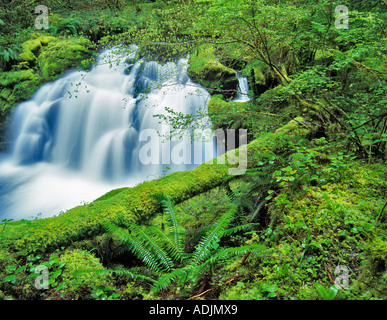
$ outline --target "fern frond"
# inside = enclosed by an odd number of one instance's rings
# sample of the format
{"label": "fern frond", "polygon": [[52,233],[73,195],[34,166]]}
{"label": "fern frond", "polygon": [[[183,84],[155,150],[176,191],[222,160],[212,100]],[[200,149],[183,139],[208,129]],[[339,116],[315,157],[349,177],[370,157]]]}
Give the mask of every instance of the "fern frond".
{"label": "fern frond", "polygon": [[170,271],[174,265],[173,261],[170,258],[163,248],[159,245],[155,239],[141,228],[136,225],[132,225],[131,230],[135,232],[137,237],[143,241],[145,247],[156,256],[164,270],[166,271]]}
{"label": "fern frond", "polygon": [[159,193],[154,195],[155,199],[160,203],[163,209],[163,211],[167,216],[173,228],[175,245],[177,250],[181,253],[184,251],[182,247],[182,243],[179,229],[179,225],[176,216],[176,211],[174,205],[168,195],[167,195],[163,193]]}
{"label": "fern frond", "polygon": [[164,232],[158,228],[153,226],[149,226],[148,228],[147,226],[147,231],[155,234],[163,247],[168,253],[172,260],[178,262],[182,262],[184,258],[184,253],[181,252],[180,248],[177,247],[175,241],[173,241],[172,237],[169,236]]}
{"label": "fern frond", "polygon": [[60,29],[60,27],[56,25],[52,25],[54,26],[50,26],[50,35],[55,36],[57,35]]}
{"label": "fern frond", "polygon": [[192,270],[191,279],[192,281],[196,281],[199,276],[205,273],[208,269],[213,268],[220,265],[226,261],[231,259],[237,257],[245,255],[249,251],[255,251],[253,252],[264,250],[265,246],[258,244],[251,244],[253,245],[248,245],[237,247],[224,248],[220,249],[217,253],[211,256],[204,262]]}
{"label": "fern frond", "polygon": [[195,229],[190,229],[186,231],[190,234],[189,238],[189,241],[194,244],[197,243],[213,228],[214,224],[210,224],[200,228],[199,230]]}
{"label": "fern frond", "polygon": [[6,48],[6,50],[2,50],[4,51],[0,53],[3,57],[4,61],[8,62],[9,60],[9,52]]}
{"label": "fern frond", "polygon": [[197,264],[202,263],[209,255],[212,249],[216,248],[217,244],[221,239],[226,229],[234,217],[235,213],[236,213],[237,207],[234,205],[217,221],[204,238],[200,241],[195,250],[193,256],[193,261]]}
{"label": "fern frond", "polygon": [[159,277],[154,283],[154,285],[151,291],[154,293],[158,292],[158,291],[166,289],[172,282],[177,282],[180,280],[184,280],[181,282],[185,283],[188,279],[191,272],[194,267],[194,266],[190,264],[182,268],[178,268],[173,270],[170,272]]}
{"label": "fern frond", "polygon": [[254,227],[259,225],[259,223],[248,223],[246,224],[240,225],[230,228],[229,228],[223,232],[223,236],[229,236],[233,234],[239,233],[243,231],[250,231],[254,229]]}
{"label": "fern frond", "polygon": [[67,24],[66,27],[71,33],[72,34],[74,35],[78,35],[78,31],[75,25],[69,24]]}
{"label": "fern frond", "polygon": [[[117,226],[113,224],[105,224],[106,230],[114,236],[118,238],[121,243],[129,247],[127,248],[147,265],[151,270],[158,272],[162,272],[163,269],[160,262],[154,256],[153,252],[150,250],[133,236],[127,230]],[[136,230],[136,226],[133,225],[132,228]]]}

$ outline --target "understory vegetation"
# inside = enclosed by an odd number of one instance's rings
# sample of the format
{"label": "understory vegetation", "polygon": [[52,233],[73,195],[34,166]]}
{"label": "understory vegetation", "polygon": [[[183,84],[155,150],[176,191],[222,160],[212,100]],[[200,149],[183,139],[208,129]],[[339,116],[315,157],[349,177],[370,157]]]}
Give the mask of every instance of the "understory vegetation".
{"label": "understory vegetation", "polygon": [[[247,146],[240,146],[238,153],[247,150],[248,169],[241,175],[228,175],[228,168],[234,164],[204,164],[191,171],[167,175],[135,187],[114,190],[94,201],[51,218],[15,221],[5,218],[0,225],[0,299],[53,300],[145,300],[149,299],[280,300],[387,300],[387,182],[386,147],[387,139],[386,56],[387,4],[383,1],[339,1],[215,0],[165,1],[115,0],[27,1],[9,0],[0,5],[0,120],[1,150],[7,148],[6,131],[12,112],[18,103],[29,99],[42,84],[57,78],[70,68],[88,69],[94,61],[99,49],[112,46],[125,47],[133,43],[139,46],[140,58],[154,59],[164,63],[189,54],[189,77],[209,91],[208,113],[214,129],[247,129]],[[167,114],[157,116],[177,130],[200,127],[208,114],[183,115],[167,108]],[[44,4],[50,8],[49,29],[36,30],[34,7]],[[240,92],[237,75],[247,77],[249,85],[248,101],[240,102],[232,101]],[[334,25],[340,17],[334,12],[339,4],[349,7],[349,29]]]}

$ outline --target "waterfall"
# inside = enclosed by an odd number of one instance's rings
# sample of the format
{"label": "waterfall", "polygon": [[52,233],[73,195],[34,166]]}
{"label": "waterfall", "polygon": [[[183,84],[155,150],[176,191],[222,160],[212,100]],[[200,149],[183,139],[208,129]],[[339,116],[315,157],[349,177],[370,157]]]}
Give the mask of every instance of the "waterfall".
{"label": "waterfall", "polygon": [[[19,104],[13,114],[10,129],[11,148],[5,153],[0,155],[0,219],[26,219],[54,216],[73,207],[93,200],[114,188],[133,186],[145,180],[150,180],[171,172],[191,169],[215,156],[214,143],[211,139],[192,142],[188,130],[182,139],[167,140],[160,138],[159,132],[169,134],[169,127],[160,123],[153,115],[166,113],[165,106],[183,114],[192,114],[206,109],[209,98],[208,92],[198,85],[191,82],[187,74],[187,58],[161,65],[157,62],[139,60],[132,64],[126,62],[136,57],[135,47],[128,56],[117,53],[113,48],[103,51],[89,72],[70,71],[57,80],[42,86],[30,100]],[[210,127],[209,121],[205,126]]]}
{"label": "waterfall", "polygon": [[249,101],[250,99],[248,96],[248,92],[249,88],[248,85],[248,81],[247,77],[243,76],[238,72],[237,73],[237,77],[239,82],[238,87],[239,85],[237,97],[236,97],[232,100],[235,102],[242,102]]}

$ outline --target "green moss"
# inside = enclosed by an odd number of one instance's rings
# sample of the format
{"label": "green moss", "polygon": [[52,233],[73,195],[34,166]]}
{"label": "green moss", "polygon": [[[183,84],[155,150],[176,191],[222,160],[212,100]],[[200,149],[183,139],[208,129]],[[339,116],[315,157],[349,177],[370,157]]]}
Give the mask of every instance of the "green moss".
{"label": "green moss", "polygon": [[[20,101],[28,100],[34,93],[44,82],[52,80],[59,76],[65,71],[80,65],[83,61],[91,56],[93,46],[90,41],[85,38],[57,38],[38,34],[34,34],[31,39],[23,43],[21,52],[18,57],[19,63],[14,66],[14,70],[0,73],[0,111],[1,121],[5,120],[11,111],[13,106]],[[5,126],[4,122],[0,126]]]}
{"label": "green moss", "polygon": [[377,274],[383,272],[383,273],[387,271],[387,241],[382,240],[380,237],[374,237],[370,242],[367,249],[368,249],[368,255],[371,263],[370,267],[373,274]]}
{"label": "green moss", "polygon": [[39,77],[31,68],[27,70],[13,71],[5,72],[0,75],[0,87],[12,87],[17,84],[24,81],[30,81],[30,80],[34,81],[38,79],[39,79]]}
{"label": "green moss", "polygon": [[0,97],[1,97],[6,100],[7,100],[10,95],[11,95],[12,91],[12,90],[8,88],[4,88],[0,93]]}
{"label": "green moss", "polygon": [[[208,112],[211,118],[212,124],[215,129],[219,128],[226,129],[224,128],[237,129],[243,127],[243,121],[247,116],[245,112],[248,102],[230,102],[224,101],[220,95],[216,95],[211,98],[208,104]],[[233,124],[230,126],[229,124]]]}
{"label": "green moss", "polygon": [[61,277],[66,284],[68,291],[78,292],[82,289],[91,289],[103,285],[105,286],[109,283],[110,279],[109,275],[99,271],[103,271],[104,267],[97,258],[87,251],[76,249],[66,251],[60,258],[60,263],[65,263],[64,269]]}
{"label": "green moss", "polygon": [[31,62],[35,63],[38,56],[42,48],[41,43],[39,39],[32,39],[27,41],[22,44],[22,50],[18,58],[20,61],[24,61]]}
{"label": "green moss", "polygon": [[125,188],[121,188],[113,190],[107,193],[99,198],[95,200],[95,202],[98,201],[108,200],[110,198],[116,195],[117,194],[122,192],[128,189],[129,188],[123,187]]}
{"label": "green moss", "polygon": [[[2,99],[0,101],[0,112],[2,116],[6,117],[9,113],[15,104],[20,101],[29,99],[42,83],[42,78],[32,69],[23,70],[6,72],[5,72],[0,75],[0,95]],[[1,91],[1,86],[3,88]]]}
{"label": "green moss", "polygon": [[[266,246],[251,252],[247,263],[241,267],[239,262],[227,265],[217,272],[217,277],[221,275],[226,279],[238,276],[238,281],[229,286],[223,286],[219,299],[323,299],[313,283],[319,283],[329,290],[335,277],[335,268],[340,265],[347,268],[349,275],[349,290],[340,290],[335,299],[385,299],[387,292],[387,274],[386,270],[387,262],[386,221],[380,221],[376,227],[375,220],[384,205],[387,192],[387,167],[381,163],[372,164],[350,160],[333,173],[334,180],[328,179],[313,186],[308,184],[290,189],[284,187],[276,192],[277,197],[286,193],[289,200],[285,205],[272,202],[267,207],[267,213],[272,223],[267,227],[256,232],[246,244],[262,244]],[[338,163],[329,162],[322,165],[321,170],[330,169]],[[292,129],[298,131],[294,122],[284,129],[276,130],[282,132]],[[274,295],[270,296],[270,287],[275,284],[277,288]]]}
{"label": "green moss", "polygon": [[37,62],[37,59],[40,54],[42,50],[42,47],[47,45],[50,41],[57,39],[54,37],[41,35],[37,38],[28,40],[22,44],[22,50],[18,58],[19,61],[25,61],[34,64]]}
{"label": "green moss", "polygon": [[[226,156],[227,162],[216,164],[212,163],[217,161],[210,161],[201,165],[192,171],[173,173],[163,178],[142,183],[132,188],[122,189],[117,192],[110,192],[107,196],[87,205],[76,207],[56,217],[31,221],[14,225],[10,223],[5,230],[4,239],[6,245],[17,250],[35,251],[39,250],[43,251],[53,249],[63,245],[67,245],[73,241],[89,238],[103,232],[102,224],[107,221],[113,221],[118,218],[123,222],[130,222],[145,223],[155,216],[161,209],[160,205],[151,195],[161,192],[166,193],[177,204],[194,196],[219,186],[230,173],[229,169],[238,165],[238,149],[237,152],[229,152]],[[290,139],[294,134],[302,134],[306,133],[305,129],[297,129],[298,122],[288,124],[281,132],[267,135],[244,146],[239,150],[258,155],[248,163],[248,167],[254,167],[258,159],[274,152],[282,150],[286,140]]]}
{"label": "green moss", "polygon": [[43,78],[49,80],[80,64],[80,62],[88,58],[92,55],[92,44],[87,38],[68,38],[64,39],[57,39],[49,42],[46,48],[42,52],[38,58]]}
{"label": "green moss", "polygon": [[238,84],[238,80],[236,75],[236,71],[227,67],[220,63],[215,54],[214,48],[210,45],[203,45],[198,47],[196,53],[192,54],[189,59],[189,65],[188,74],[192,80],[199,83],[209,90],[210,94],[222,94],[224,98],[228,99],[234,97],[236,94],[236,89]]}
{"label": "green moss", "polygon": [[28,100],[40,86],[42,82],[42,79],[38,76],[35,77],[29,81],[24,81],[16,85],[15,86],[13,92],[13,96],[9,98],[14,98],[12,99],[8,99],[9,102],[14,103],[15,103],[21,100]]}

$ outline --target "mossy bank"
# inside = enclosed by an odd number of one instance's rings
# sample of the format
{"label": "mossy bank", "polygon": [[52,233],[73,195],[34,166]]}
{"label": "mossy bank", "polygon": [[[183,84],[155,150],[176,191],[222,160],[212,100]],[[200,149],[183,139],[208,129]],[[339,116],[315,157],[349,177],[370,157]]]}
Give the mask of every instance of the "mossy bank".
{"label": "mossy bank", "polygon": [[16,104],[29,99],[42,84],[54,80],[65,72],[73,68],[87,68],[94,53],[94,46],[88,39],[79,37],[67,38],[54,37],[46,35],[34,34],[31,39],[24,42],[18,57],[17,63],[13,65],[12,70],[6,72],[2,72],[0,76],[0,123],[1,139],[5,138],[5,132],[9,117]]}

